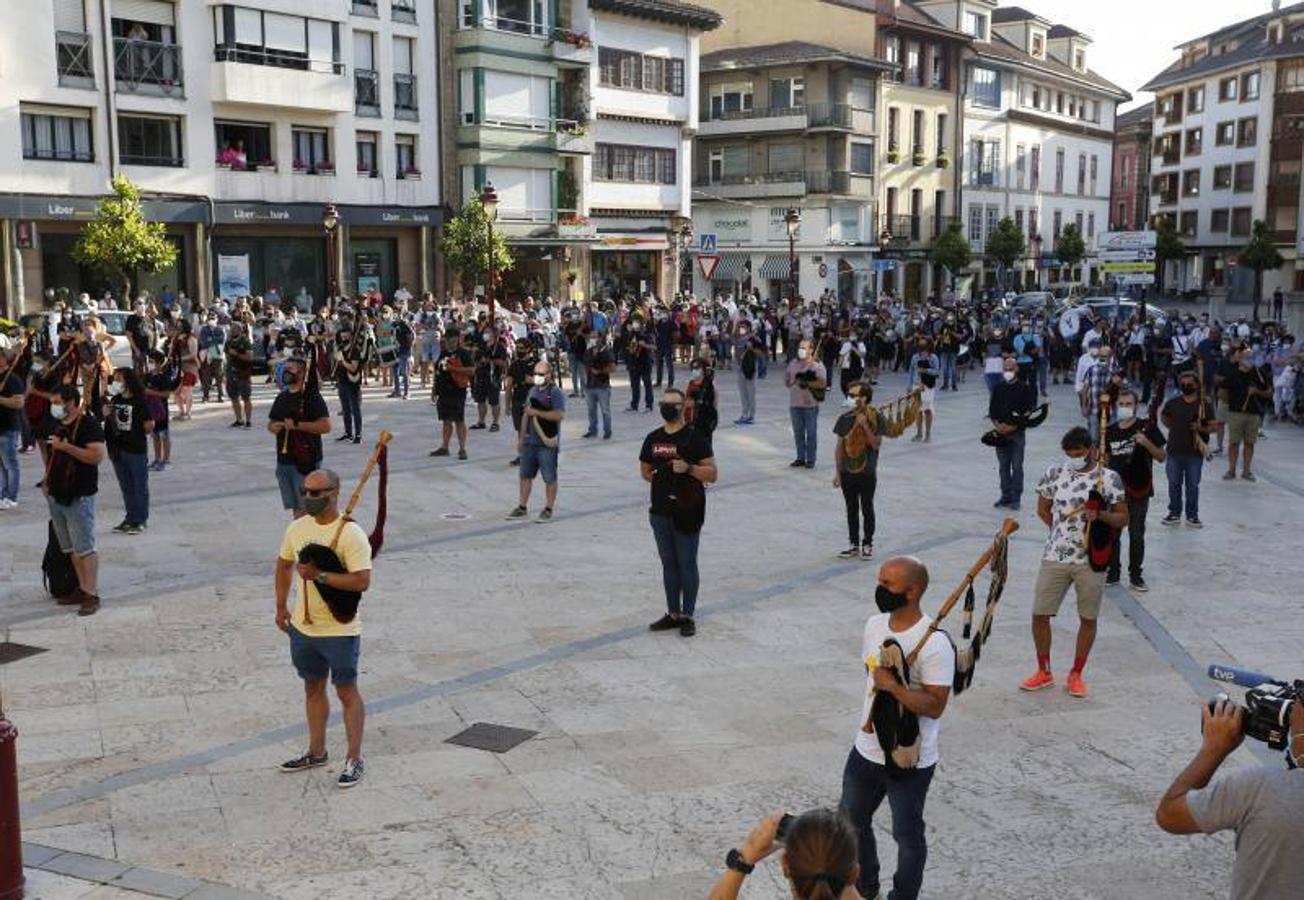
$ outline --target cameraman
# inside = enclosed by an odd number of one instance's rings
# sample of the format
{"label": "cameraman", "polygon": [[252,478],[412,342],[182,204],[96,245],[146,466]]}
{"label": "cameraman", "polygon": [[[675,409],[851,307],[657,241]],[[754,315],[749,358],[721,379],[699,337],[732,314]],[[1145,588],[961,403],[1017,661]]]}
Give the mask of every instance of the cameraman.
{"label": "cameraman", "polygon": [[1304,704],[1297,701],[1291,705],[1288,752],[1297,769],[1262,766],[1240,769],[1208,787],[1212,775],[1243,740],[1243,709],[1229,701],[1221,701],[1211,710],[1207,704],[1203,709],[1203,744],[1194,759],[1176,779],[1157,807],[1156,821],[1163,830],[1176,834],[1213,833],[1228,829],[1235,829],[1237,853],[1232,876],[1231,900],[1280,900],[1297,896],[1304,881],[1304,829],[1300,828],[1301,812],[1304,808],[1304,772],[1297,767],[1304,761]]}
{"label": "cameraman", "polygon": [[795,900],[855,900],[858,896],[855,884],[858,874],[856,837],[853,827],[838,811],[817,808],[791,820],[785,836],[777,834],[784,814],[777,812],[764,819],[748,836],[739,848],[732,850],[726,858],[727,870],[712,888],[707,900],[736,900],[745,877],[753,871],[758,863],[783,846],[782,870]]}

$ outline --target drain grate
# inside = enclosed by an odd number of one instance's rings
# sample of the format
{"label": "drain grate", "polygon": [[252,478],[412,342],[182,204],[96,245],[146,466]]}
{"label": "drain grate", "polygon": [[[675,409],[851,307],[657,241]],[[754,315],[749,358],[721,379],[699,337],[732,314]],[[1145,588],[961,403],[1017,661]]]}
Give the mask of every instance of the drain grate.
{"label": "drain grate", "polygon": [[43,648],[9,641],[0,642],[0,665],[12,663],[28,657],[47,652],[47,648]]}
{"label": "drain grate", "polygon": [[487,723],[475,723],[469,728],[447,739],[446,743],[498,753],[505,753],[535,736],[539,733],[534,731]]}

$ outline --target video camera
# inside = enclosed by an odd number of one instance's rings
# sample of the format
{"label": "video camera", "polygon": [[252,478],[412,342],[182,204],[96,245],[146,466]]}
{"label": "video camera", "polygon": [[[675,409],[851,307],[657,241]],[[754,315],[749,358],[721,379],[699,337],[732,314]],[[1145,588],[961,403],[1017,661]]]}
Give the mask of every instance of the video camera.
{"label": "video camera", "polygon": [[1243,724],[1242,730],[1245,736],[1263,742],[1272,750],[1283,750],[1289,742],[1290,720],[1294,704],[1304,700],[1304,679],[1288,682],[1263,674],[1230,666],[1215,665],[1208,666],[1207,675],[1213,680],[1246,688]]}

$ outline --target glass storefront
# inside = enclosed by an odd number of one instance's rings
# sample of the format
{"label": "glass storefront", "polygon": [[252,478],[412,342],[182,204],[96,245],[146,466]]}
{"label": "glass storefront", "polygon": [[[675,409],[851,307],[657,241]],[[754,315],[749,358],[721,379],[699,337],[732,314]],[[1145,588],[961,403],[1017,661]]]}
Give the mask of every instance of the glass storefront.
{"label": "glass storefront", "polygon": [[[72,248],[80,236],[76,233],[51,233],[38,227],[38,237],[44,286],[58,291],[66,289],[70,297],[75,299],[80,292],[86,292],[98,300],[106,289],[112,291],[120,306],[126,307],[122,297],[117,297],[120,287],[115,278],[107,277],[102,273],[76,263],[72,257]],[[133,293],[145,291],[157,296],[165,285],[175,290],[179,288],[190,290],[187,283],[188,261],[186,251],[186,242],[180,235],[168,235],[168,239],[177,249],[175,265],[166,271],[154,273],[128,273]]]}
{"label": "glass storefront", "polygon": [[274,290],[284,299],[299,296],[303,287],[318,305],[326,297],[325,238],[251,236],[247,237],[217,237],[212,242],[214,282],[222,296],[233,299],[243,294],[264,295]]}
{"label": "glass storefront", "polygon": [[592,277],[596,297],[605,294],[618,295],[627,293],[656,292],[660,291],[659,266],[660,253],[655,251],[597,251],[592,254]]}
{"label": "glass storefront", "polygon": [[397,241],[393,239],[352,239],[349,246],[348,263],[349,270],[345,277],[344,292],[349,294],[377,289],[387,298],[391,297],[398,286],[397,265]]}

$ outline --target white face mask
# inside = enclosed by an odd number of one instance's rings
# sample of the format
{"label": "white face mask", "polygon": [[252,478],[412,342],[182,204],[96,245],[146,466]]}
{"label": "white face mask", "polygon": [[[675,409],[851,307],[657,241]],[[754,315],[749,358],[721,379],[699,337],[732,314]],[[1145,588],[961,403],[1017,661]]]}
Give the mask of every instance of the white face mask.
{"label": "white face mask", "polygon": [[797,356],[799,360],[806,360],[809,354],[808,350],[804,348],[799,348],[797,352]]}
{"label": "white face mask", "polygon": [[1135,415],[1136,410],[1134,406],[1123,406],[1121,405],[1117,407],[1117,411],[1119,420],[1131,420]]}
{"label": "white face mask", "polygon": [[1013,382],[1016,378],[1016,372],[1012,371],[1002,371],[1003,379],[1007,382]]}
{"label": "white face mask", "polygon": [[115,382],[109,385],[108,392],[113,396],[118,396],[122,394],[125,388],[123,384]]}
{"label": "white face mask", "polygon": [[539,374],[535,374],[532,376],[533,384],[536,386],[543,386],[546,381],[546,376]]}
{"label": "white face mask", "polygon": [[1065,455],[1065,466],[1069,471],[1076,472],[1081,472],[1086,470],[1090,465],[1090,455],[1079,458]]}
{"label": "white face mask", "polygon": [[55,403],[51,405],[50,410],[51,415],[56,419],[62,420],[67,412],[63,404]]}

